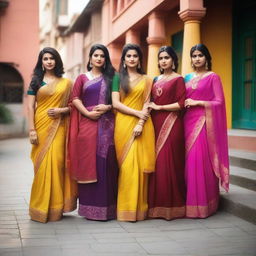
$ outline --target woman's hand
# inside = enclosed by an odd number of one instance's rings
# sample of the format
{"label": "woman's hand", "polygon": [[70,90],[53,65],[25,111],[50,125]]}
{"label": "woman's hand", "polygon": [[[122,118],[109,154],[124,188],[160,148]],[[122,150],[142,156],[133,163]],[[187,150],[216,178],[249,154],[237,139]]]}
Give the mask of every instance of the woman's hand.
{"label": "woman's hand", "polygon": [[38,138],[36,130],[30,130],[29,135],[30,143],[36,145],[38,144]]}
{"label": "woman's hand", "polygon": [[156,105],[154,102],[150,102],[148,105],[149,108],[156,110],[161,110],[161,106],[160,105]]}
{"label": "woman's hand", "polygon": [[102,113],[98,111],[93,110],[91,111],[85,116],[92,120],[97,120],[101,117]]}
{"label": "woman's hand", "polygon": [[204,106],[204,102],[202,101],[192,100],[194,99],[189,98],[185,100],[185,104],[184,104],[186,108],[197,106]]}
{"label": "woman's hand", "polygon": [[48,109],[47,113],[50,118],[54,119],[59,118],[62,113],[62,108],[50,108],[52,109]]}
{"label": "woman's hand", "polygon": [[93,109],[93,111],[96,111],[101,113],[102,114],[103,114],[108,111],[110,110],[110,105],[100,104],[98,105],[96,105]]}
{"label": "woman's hand", "polygon": [[140,135],[141,135],[143,128],[143,126],[139,124],[137,124],[134,129],[133,131],[133,135],[136,137]]}
{"label": "woman's hand", "polygon": [[146,108],[140,111],[136,111],[136,115],[138,118],[146,121],[148,119],[149,115],[149,110]]}

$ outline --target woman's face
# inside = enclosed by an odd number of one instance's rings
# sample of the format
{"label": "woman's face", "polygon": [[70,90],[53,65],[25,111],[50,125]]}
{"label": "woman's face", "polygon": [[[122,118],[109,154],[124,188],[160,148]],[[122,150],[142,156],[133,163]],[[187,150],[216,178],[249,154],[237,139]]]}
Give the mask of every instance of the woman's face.
{"label": "woman's face", "polygon": [[49,53],[44,53],[42,59],[42,64],[45,70],[51,71],[55,68],[56,62],[53,55]]}
{"label": "woman's face", "polygon": [[139,62],[139,56],[136,50],[128,50],[125,55],[124,62],[125,63],[127,67],[133,68],[138,66]]}
{"label": "woman's face", "polygon": [[206,62],[206,58],[201,51],[197,50],[195,50],[192,54],[191,61],[192,59],[192,63],[194,67],[195,68],[201,68],[205,66]]}
{"label": "woman's face", "polygon": [[104,66],[105,62],[105,57],[104,52],[100,49],[98,49],[94,51],[91,57],[91,65],[94,67],[100,68]]}
{"label": "woman's face", "polygon": [[172,69],[173,61],[171,57],[168,53],[164,51],[165,52],[161,52],[159,55],[158,60],[160,68],[164,70],[165,71],[171,69]]}

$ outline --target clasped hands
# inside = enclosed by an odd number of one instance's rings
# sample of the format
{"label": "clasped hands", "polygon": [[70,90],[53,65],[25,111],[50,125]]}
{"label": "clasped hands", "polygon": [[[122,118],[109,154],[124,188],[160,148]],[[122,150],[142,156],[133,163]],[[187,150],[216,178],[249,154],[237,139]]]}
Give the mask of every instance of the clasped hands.
{"label": "clasped hands", "polygon": [[197,106],[203,106],[205,105],[203,101],[194,100],[190,98],[189,98],[185,100],[184,105],[186,108]]}
{"label": "clasped hands", "polygon": [[105,113],[111,109],[111,105],[110,105],[101,104],[97,105],[87,114],[88,118],[92,119],[93,120],[98,120],[101,116],[101,115]]}

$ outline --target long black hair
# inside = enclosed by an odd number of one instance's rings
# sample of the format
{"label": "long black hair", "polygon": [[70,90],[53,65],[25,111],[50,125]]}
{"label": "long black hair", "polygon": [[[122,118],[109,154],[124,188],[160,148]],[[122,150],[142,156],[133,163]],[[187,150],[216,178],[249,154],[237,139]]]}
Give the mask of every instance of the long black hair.
{"label": "long black hair", "polygon": [[[171,69],[175,72],[177,72],[178,66],[178,58],[176,53],[172,47],[170,46],[164,46],[160,47],[158,54],[158,58],[159,60],[159,56],[162,52],[166,52],[172,59],[174,65],[174,69],[172,66]],[[159,64],[158,65],[158,66],[160,70],[161,75],[164,72],[161,70]]]}
{"label": "long black hair", "polygon": [[100,44],[94,44],[91,48],[89,54],[89,59],[87,65],[87,69],[89,72],[92,68],[90,64],[91,58],[93,54],[96,50],[102,50],[104,54],[105,62],[101,69],[103,76],[104,79],[106,83],[107,87],[106,99],[107,103],[111,103],[111,91],[112,81],[115,74],[115,70],[111,62],[108,50],[104,45]]}
{"label": "long black hair", "polygon": [[143,66],[142,62],[143,58],[142,50],[141,49],[138,45],[134,44],[126,44],[123,48],[121,58],[119,67],[120,81],[120,86],[124,93],[126,94],[130,91],[129,82],[129,78],[127,70],[127,67],[124,67],[124,62],[126,54],[129,50],[135,50],[137,53],[139,57],[139,64],[140,64],[137,68],[137,72],[140,74],[145,74],[145,73],[142,66]]}
{"label": "long black hair", "polygon": [[64,73],[63,63],[59,53],[58,53],[56,49],[49,47],[44,47],[39,53],[37,62],[35,67],[33,71],[32,79],[30,83],[30,88],[36,93],[40,87],[42,83],[45,72],[45,71],[43,68],[42,60],[45,53],[48,53],[52,55],[55,61],[54,73],[56,77],[62,77],[62,76]]}
{"label": "long black hair", "polygon": [[198,44],[194,46],[193,46],[190,51],[190,56],[192,59],[193,52],[197,50],[199,51],[205,56],[207,64],[207,68],[210,72],[212,69],[212,64],[211,62],[212,58],[208,49],[204,44]]}

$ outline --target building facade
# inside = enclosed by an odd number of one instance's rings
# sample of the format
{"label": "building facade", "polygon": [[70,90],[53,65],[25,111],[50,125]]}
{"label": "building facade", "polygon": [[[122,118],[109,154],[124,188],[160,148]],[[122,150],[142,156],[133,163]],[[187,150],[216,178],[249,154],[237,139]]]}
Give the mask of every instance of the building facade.
{"label": "building facade", "polygon": [[30,0],[0,0],[0,104],[4,104],[11,111],[14,123],[7,125],[0,124],[0,137],[8,136],[14,134],[23,134],[26,130],[26,122],[24,105],[26,105],[26,94],[24,93],[30,82],[32,72],[36,61],[39,48],[38,31],[39,33],[39,10],[38,1]]}
{"label": "building facade", "polygon": [[[190,61],[189,52],[191,47],[198,43],[205,43],[210,50],[213,60],[213,70],[220,75],[223,84],[226,101],[228,128],[256,130],[256,83],[255,79],[256,65],[256,22],[253,11],[256,6],[255,0],[213,0],[87,0],[78,14],[72,16],[65,12],[75,1],[45,0],[40,1],[47,3],[54,19],[48,17],[47,22],[53,24],[41,27],[41,41],[46,39],[46,26],[50,35],[47,43],[59,50],[63,58],[68,77],[74,80],[79,73],[86,71],[86,65],[88,61],[88,52],[93,43],[102,43],[108,47],[114,66],[118,69],[122,48],[125,43],[136,43],[140,45],[144,54],[144,67],[149,75],[154,76],[158,74],[157,61],[157,53],[160,46],[165,45],[173,46],[179,57],[179,72],[185,74],[192,71]],[[68,23],[66,17],[70,17]]]}

